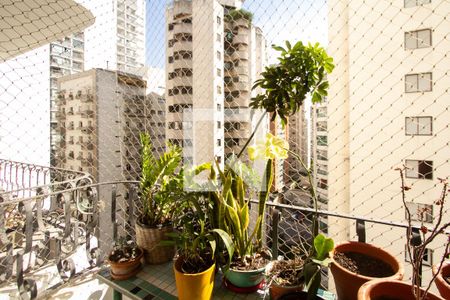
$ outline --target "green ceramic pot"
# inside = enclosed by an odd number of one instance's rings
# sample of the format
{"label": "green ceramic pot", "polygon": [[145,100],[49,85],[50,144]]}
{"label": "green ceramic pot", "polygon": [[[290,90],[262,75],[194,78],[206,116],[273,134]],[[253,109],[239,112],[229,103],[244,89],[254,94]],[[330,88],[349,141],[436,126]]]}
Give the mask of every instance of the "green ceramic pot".
{"label": "green ceramic pot", "polygon": [[225,274],[225,278],[232,284],[237,287],[247,288],[248,287],[254,287],[260,284],[263,280],[265,276],[264,275],[265,267],[256,270],[244,271],[239,270],[230,268]]}

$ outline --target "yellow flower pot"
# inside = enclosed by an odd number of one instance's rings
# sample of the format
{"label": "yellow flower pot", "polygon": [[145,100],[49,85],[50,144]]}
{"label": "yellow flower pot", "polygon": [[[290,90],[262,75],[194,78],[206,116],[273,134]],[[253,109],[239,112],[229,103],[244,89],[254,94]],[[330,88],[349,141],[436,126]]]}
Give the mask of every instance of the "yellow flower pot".
{"label": "yellow flower pot", "polygon": [[181,270],[182,259],[178,257],[174,264],[174,269],[176,284],[178,295],[178,299],[183,300],[207,300],[211,299],[212,294],[213,290],[215,273],[215,264],[206,270],[200,273],[193,274],[183,273]]}

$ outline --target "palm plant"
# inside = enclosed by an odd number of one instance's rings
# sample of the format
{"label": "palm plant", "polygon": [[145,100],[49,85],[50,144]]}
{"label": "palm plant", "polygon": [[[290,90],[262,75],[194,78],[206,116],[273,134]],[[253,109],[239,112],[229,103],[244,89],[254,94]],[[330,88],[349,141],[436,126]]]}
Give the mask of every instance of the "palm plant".
{"label": "palm plant", "polygon": [[169,145],[167,151],[159,157],[155,157],[152,151],[152,146],[149,135],[145,133],[141,133],[140,138],[142,149],[141,155],[142,157],[142,175],[140,181],[140,186],[142,205],[142,215],[140,221],[147,226],[154,227],[170,222],[173,214],[177,207],[176,200],[183,196],[184,192],[183,187],[183,170],[180,166],[182,158],[182,149],[173,145]]}

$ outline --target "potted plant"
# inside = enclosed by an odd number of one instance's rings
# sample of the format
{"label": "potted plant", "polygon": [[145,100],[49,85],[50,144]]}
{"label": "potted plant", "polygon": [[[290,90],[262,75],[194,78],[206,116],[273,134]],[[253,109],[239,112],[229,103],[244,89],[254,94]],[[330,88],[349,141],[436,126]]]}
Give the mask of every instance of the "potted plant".
{"label": "potted plant", "polygon": [[[258,194],[258,213],[254,229],[249,231],[249,221],[248,186],[243,181],[242,167],[234,168],[234,164],[224,172],[219,172],[223,187],[211,195],[216,206],[221,206],[220,210],[225,217],[217,227],[226,229],[235,244],[235,256],[229,270],[225,272],[226,279],[234,286],[246,288],[251,288],[244,291],[249,291],[255,288],[263,279],[264,266],[270,255],[262,248],[262,231],[264,227],[265,207],[273,181],[273,164],[275,158],[287,158],[288,143],[268,133],[265,145],[249,148],[249,154],[250,160],[260,156],[267,160],[261,188]],[[261,121],[268,113],[272,113],[272,121],[278,116],[284,126],[287,122],[288,116],[298,111],[307,97],[311,93],[313,102],[320,102],[327,94],[328,83],[325,76],[334,69],[333,61],[319,45],[304,45],[299,41],[293,46],[286,41],[286,49],[278,46],[272,46],[275,50],[280,51],[279,63],[268,67],[261,74],[261,78],[255,82],[253,89],[262,88],[264,92],[251,99],[250,107],[265,111],[237,158],[241,156],[251,141]]]}
{"label": "potted plant", "polygon": [[161,240],[166,240],[166,233],[173,232],[172,217],[178,207],[176,201],[184,196],[183,183],[183,170],[180,166],[182,158],[182,149],[173,145],[168,145],[168,150],[158,158],[153,155],[152,148],[148,134],[142,133],[140,136],[141,145],[142,173],[140,180],[140,197],[142,204],[142,212],[136,223],[136,243],[145,251],[144,255],[146,263],[151,264],[157,264],[169,261],[173,259],[175,252],[174,246],[160,244]]}
{"label": "potted plant", "polygon": [[[437,265],[433,265],[433,274],[435,277],[435,284],[441,296],[445,299],[450,299],[450,262],[446,261],[442,266],[440,272]],[[449,253],[449,249],[447,248],[445,253]]]}
{"label": "potted plant", "polygon": [[272,300],[283,299],[284,294],[290,297],[297,295],[298,299],[316,299],[317,294],[321,281],[321,273],[322,267],[327,267],[330,261],[328,255],[334,245],[333,240],[324,236],[323,234],[319,234],[314,238],[313,249],[304,260],[300,258],[302,254],[291,260],[283,260],[272,262],[267,268],[266,273],[270,280],[268,284],[270,296]]}
{"label": "potted plant", "polygon": [[210,182],[211,186],[208,195],[212,208],[217,213],[212,215],[211,220],[215,228],[222,229],[231,237],[234,248],[234,255],[227,260],[232,263],[223,268],[228,287],[234,287],[248,289],[253,289],[259,285],[264,278],[263,273],[266,265],[270,259],[270,254],[267,249],[263,248],[262,241],[262,229],[264,225],[265,203],[269,194],[268,190],[273,182],[272,165],[271,163],[266,166],[265,179],[262,190],[259,194],[258,214],[254,227],[250,229],[250,210],[249,203],[251,196],[256,194],[255,186],[250,186],[248,179],[251,169],[243,163],[235,161],[226,170],[221,170],[217,162],[215,168],[211,165],[210,174]]}
{"label": "potted plant", "polygon": [[[412,279],[411,283],[402,282],[397,280],[377,280],[372,282],[368,282],[361,287],[358,293],[358,299],[362,300],[371,299],[378,299],[381,297],[407,299],[426,300],[441,299],[440,297],[429,292],[430,288],[436,277],[441,271],[445,259],[445,255],[436,268],[436,271],[429,283],[423,288],[421,288],[421,266],[427,246],[440,234],[445,233],[445,229],[450,226],[450,222],[443,222],[443,216],[444,212],[443,208],[448,191],[448,185],[445,179],[439,179],[443,186],[441,194],[435,204],[439,206],[439,215],[437,220],[431,229],[427,228],[423,223],[425,212],[419,210],[418,215],[422,223],[420,230],[423,238],[424,239],[415,245],[412,243],[413,237],[413,230],[411,214],[410,210],[406,204],[406,192],[412,188],[405,185],[404,171],[405,167],[396,169],[400,172],[401,182],[402,201],[406,211],[406,215],[408,223],[407,234],[407,253],[412,265]],[[445,253],[448,253],[450,245],[450,239],[446,240]]]}
{"label": "potted plant", "polygon": [[[333,239],[325,237],[323,234],[319,234],[319,229],[318,220],[319,216],[318,211],[318,199],[312,176],[313,172],[312,167],[308,168],[304,163],[300,155],[294,152],[286,149],[302,166],[306,173],[307,178],[309,182],[309,191],[312,201],[314,209],[314,214],[312,215],[311,230],[311,234],[315,237],[309,250],[301,243],[298,250],[293,252],[296,254],[294,259],[283,261],[275,261],[267,273],[270,279],[269,284],[269,291],[272,299],[282,299],[284,295],[292,295],[287,297],[293,297],[296,293],[299,299],[315,299],[321,282],[321,273],[322,267],[327,267],[330,262],[329,253],[334,247]],[[307,292],[301,293],[305,288]]]}
{"label": "potted plant", "polygon": [[115,243],[114,248],[108,256],[107,260],[109,264],[111,269],[110,273],[112,278],[118,280],[125,280],[135,275],[139,272],[143,255],[143,250],[132,243],[128,243],[123,239],[119,239],[119,241]]}
{"label": "potted plant", "polygon": [[398,259],[385,250],[370,244],[352,241],[338,243],[330,254],[332,261],[330,267],[334,280],[337,294],[339,299],[356,299],[360,287],[365,283],[373,279],[382,278],[386,280],[402,280],[404,273],[403,266]]}
{"label": "potted plant", "polygon": [[[230,258],[233,256],[233,244],[229,235],[224,230],[213,228],[210,217],[216,213],[211,207],[208,199],[203,192],[188,192],[185,197],[178,200],[176,204],[182,207],[174,218],[177,231],[166,234],[172,239],[169,241],[163,241],[162,244],[169,245],[176,245],[178,257],[174,263],[173,268],[175,276],[178,298],[182,300],[201,299],[210,300],[213,290],[216,265],[216,248],[219,243],[223,244]],[[203,164],[187,174],[185,183],[192,189],[191,177],[205,169],[209,169],[210,164]]]}

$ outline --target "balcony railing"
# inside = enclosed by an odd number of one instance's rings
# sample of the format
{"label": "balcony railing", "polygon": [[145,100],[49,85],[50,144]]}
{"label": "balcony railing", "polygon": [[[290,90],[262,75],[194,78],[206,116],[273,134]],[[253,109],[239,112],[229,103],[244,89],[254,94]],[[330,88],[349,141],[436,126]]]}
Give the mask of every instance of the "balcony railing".
{"label": "balcony railing", "polygon": [[[110,250],[112,243],[120,237],[135,238],[134,226],[140,210],[140,203],[137,197],[138,182],[132,181],[93,183],[92,178],[84,173],[0,160],[0,227],[6,230],[0,230],[0,273],[2,277],[2,286],[17,287],[16,296],[34,298],[47,296],[53,290],[81,276],[92,274],[102,266],[106,255]],[[267,204],[265,244],[271,248],[274,256],[282,255],[287,258],[292,256],[292,249],[300,244],[310,245],[312,236],[310,231],[311,219],[314,210],[306,205],[310,198],[305,194],[303,198],[300,190],[293,199],[285,192],[285,203],[276,203],[282,194],[275,194]],[[318,211],[322,231],[328,232],[335,222],[342,222],[346,220],[353,223],[354,235],[362,243],[370,240],[371,231],[379,232],[379,226],[383,226],[385,233],[394,230],[405,233],[395,238],[406,240],[406,224],[362,217],[328,211]],[[44,277],[34,276],[39,272],[48,272],[56,266],[58,281],[46,282]],[[413,229],[415,239],[420,239],[419,226]],[[303,206],[291,205],[302,198],[306,199]],[[257,201],[252,200],[251,210],[257,209]],[[322,283],[327,286],[328,276],[325,272],[325,279]],[[405,253],[395,253],[400,256]]]}

